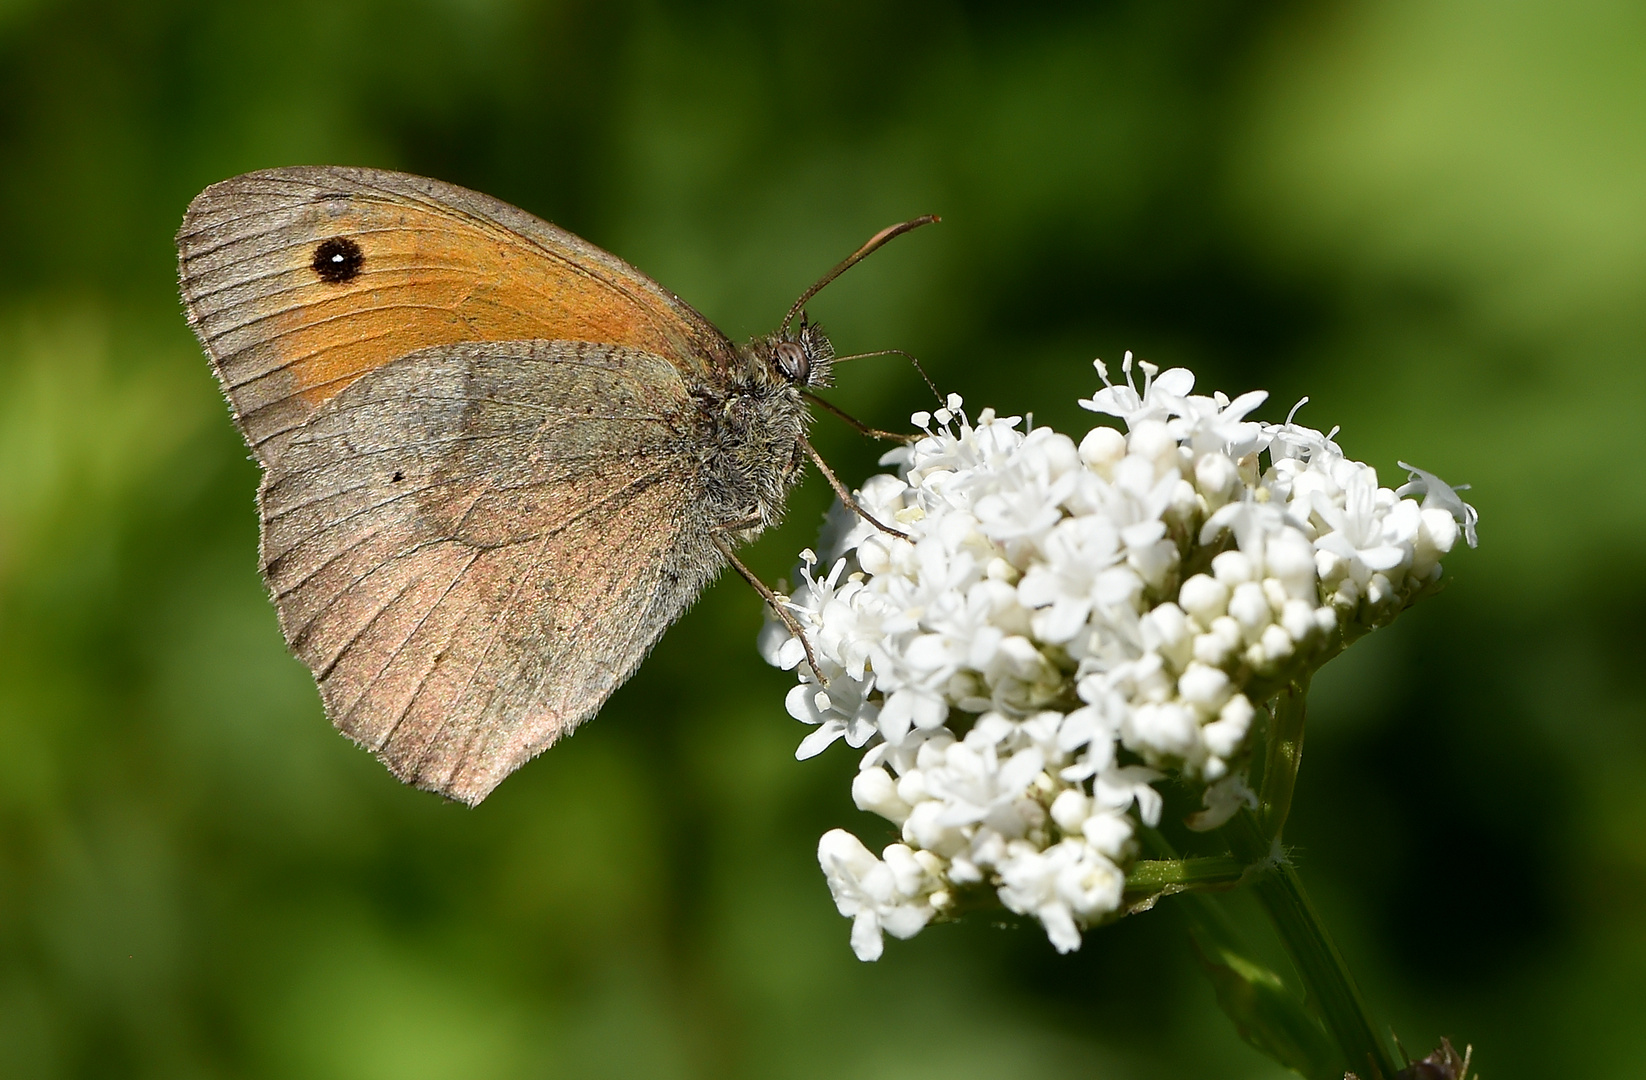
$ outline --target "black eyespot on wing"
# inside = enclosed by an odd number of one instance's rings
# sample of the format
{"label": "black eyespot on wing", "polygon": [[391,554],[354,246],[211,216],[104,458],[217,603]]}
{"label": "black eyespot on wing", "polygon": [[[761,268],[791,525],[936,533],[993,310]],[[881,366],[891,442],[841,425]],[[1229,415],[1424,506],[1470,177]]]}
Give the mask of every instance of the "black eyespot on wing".
{"label": "black eyespot on wing", "polygon": [[346,237],[334,237],[322,241],[316,248],[312,262],[312,268],[323,281],[334,283],[347,282],[359,275],[364,262],[364,253],[356,242]]}
{"label": "black eyespot on wing", "polygon": [[404,476],[403,472],[398,470],[393,474],[392,481],[395,482],[400,482],[404,480]]}

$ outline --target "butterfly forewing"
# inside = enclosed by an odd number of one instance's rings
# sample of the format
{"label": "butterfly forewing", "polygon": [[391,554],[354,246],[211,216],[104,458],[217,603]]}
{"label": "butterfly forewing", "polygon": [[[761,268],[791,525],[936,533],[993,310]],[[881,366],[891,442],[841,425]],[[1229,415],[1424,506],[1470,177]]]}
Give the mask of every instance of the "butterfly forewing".
{"label": "butterfly forewing", "polygon": [[693,309],[625,262],[523,211],[467,189],[401,173],[329,167],[280,169],[246,174],[208,187],[190,205],[178,237],[182,293],[191,323],[212,358],[241,428],[260,460],[269,463],[299,424],[361,375],[420,348],[466,341],[573,340],[628,346],[666,358],[690,380],[705,380],[736,362],[731,344]]}
{"label": "butterfly forewing", "polygon": [[563,341],[532,341],[438,347],[417,351],[358,379],[311,414],[269,465],[260,494],[266,576],[292,649],[314,672],[333,723],[375,751],[401,779],[475,803],[513,769],[594,712],[719,565],[705,530],[693,516],[699,497],[691,450],[699,421],[678,372],[660,357],[634,349]]}

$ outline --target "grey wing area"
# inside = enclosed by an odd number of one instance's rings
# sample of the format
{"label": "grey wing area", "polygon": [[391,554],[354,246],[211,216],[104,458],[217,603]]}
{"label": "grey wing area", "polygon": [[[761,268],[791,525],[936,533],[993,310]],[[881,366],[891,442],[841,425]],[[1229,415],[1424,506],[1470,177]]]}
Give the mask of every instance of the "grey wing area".
{"label": "grey wing area", "polygon": [[694,412],[677,371],[663,358],[637,350],[579,342],[527,341],[445,346],[414,352],[360,378],[310,417],[265,475],[260,494],[264,570],[289,645],[314,673],[333,724],[376,753],[400,779],[473,805],[507,774],[595,712],[720,566],[720,557],[701,524],[692,443]]}

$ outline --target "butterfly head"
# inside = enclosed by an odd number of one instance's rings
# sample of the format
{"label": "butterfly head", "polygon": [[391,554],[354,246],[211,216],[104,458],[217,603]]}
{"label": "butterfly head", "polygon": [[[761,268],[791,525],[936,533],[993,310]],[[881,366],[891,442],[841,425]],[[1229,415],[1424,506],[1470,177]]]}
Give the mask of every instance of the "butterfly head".
{"label": "butterfly head", "polygon": [[799,326],[781,330],[757,344],[757,352],[761,353],[771,374],[780,382],[798,388],[812,388],[832,385],[831,368],[835,353],[832,345],[820,327],[802,319]]}

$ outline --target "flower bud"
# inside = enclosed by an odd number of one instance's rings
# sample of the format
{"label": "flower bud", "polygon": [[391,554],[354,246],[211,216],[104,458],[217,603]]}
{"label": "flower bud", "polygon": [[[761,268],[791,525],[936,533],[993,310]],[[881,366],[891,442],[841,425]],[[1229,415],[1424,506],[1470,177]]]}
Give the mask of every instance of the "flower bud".
{"label": "flower bud", "polygon": [[1245,640],[1254,641],[1271,622],[1273,615],[1268,600],[1259,584],[1248,581],[1237,586],[1233,591],[1229,605],[1229,614],[1240,626]]}
{"label": "flower bud", "polygon": [[1071,788],[1063,791],[1054,799],[1050,811],[1053,821],[1066,832],[1078,832],[1090,814],[1091,806],[1091,798],[1077,788]]}
{"label": "flower bud", "polygon": [[1211,564],[1213,573],[1217,580],[1232,589],[1241,584],[1253,581],[1256,576],[1255,570],[1249,558],[1241,551],[1225,551],[1214,557]]}
{"label": "flower bud", "polygon": [[1195,618],[1203,628],[1209,628],[1213,620],[1226,613],[1230,590],[1228,586],[1216,578],[1203,574],[1197,574],[1185,581],[1180,589],[1178,601],[1184,611]]}
{"label": "flower bud", "polygon": [[1106,477],[1110,475],[1115,464],[1125,456],[1127,448],[1126,437],[1115,428],[1103,426],[1094,428],[1087,434],[1079,445],[1079,456],[1084,463]]}
{"label": "flower bud", "polygon": [[1145,420],[1134,426],[1127,438],[1128,454],[1149,461],[1154,467],[1157,476],[1176,466],[1178,444],[1165,423],[1157,420]]}
{"label": "flower bud", "polygon": [[1206,716],[1214,715],[1222,706],[1230,693],[1229,676],[1219,668],[1192,662],[1178,681],[1178,691],[1184,701]]}
{"label": "flower bud", "polygon": [[860,770],[852,782],[852,794],[855,805],[862,810],[878,814],[900,826],[907,818],[913,807],[900,796],[898,783],[883,767]]}
{"label": "flower bud", "polygon": [[1215,509],[1226,503],[1240,482],[1238,466],[1228,455],[1215,452],[1202,455],[1196,462],[1194,468],[1195,483],[1199,491],[1206,499],[1210,508]]}

